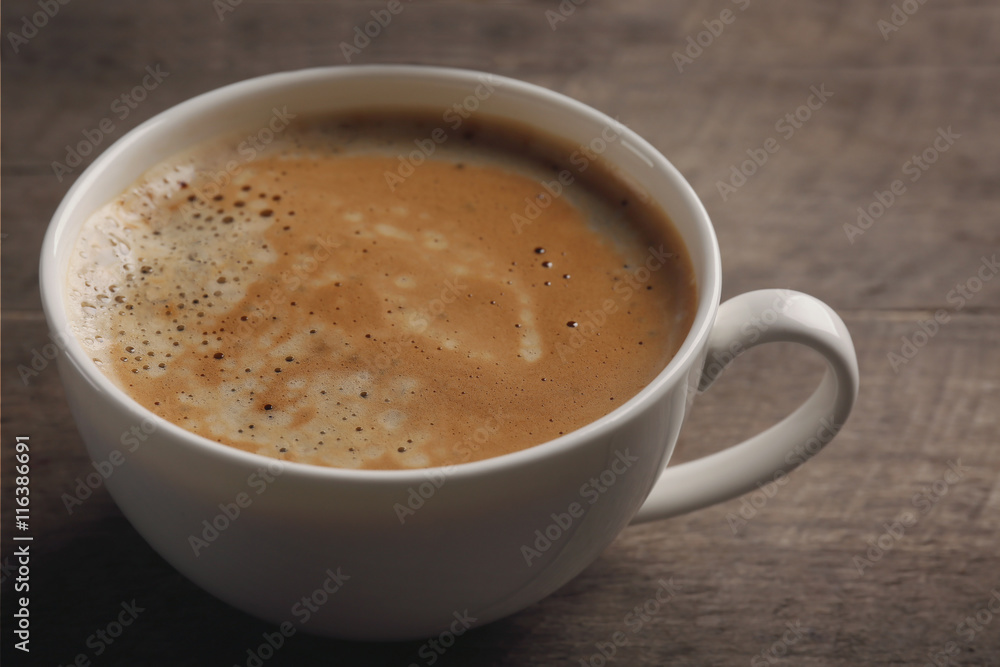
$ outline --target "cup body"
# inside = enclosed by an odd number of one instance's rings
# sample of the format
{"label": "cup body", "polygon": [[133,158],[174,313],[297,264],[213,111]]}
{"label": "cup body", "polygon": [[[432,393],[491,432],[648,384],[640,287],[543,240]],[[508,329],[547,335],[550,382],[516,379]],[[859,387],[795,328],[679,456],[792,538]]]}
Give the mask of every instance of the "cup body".
{"label": "cup body", "polygon": [[[439,68],[376,65],[312,69],[266,76],[213,91],[166,111],[129,133],[100,156],[78,179],[55,214],[44,243],[40,269],[43,302],[50,329],[62,342],[58,363],[68,401],[92,460],[114,463],[105,485],[124,514],[155,550],[192,581],[231,605],[273,623],[291,622],[302,630],[342,638],[365,640],[414,639],[479,625],[515,612],[552,593],[589,565],[632,519],[668,462],[704,360],[706,341],[719,305],[720,266],[717,242],[705,210],[684,178],[648,143],[612,119],[574,100],[530,84],[476,72]],[[69,334],[65,305],[65,269],[80,226],[92,212],[125,189],[138,175],[179,150],[240,127],[265,127],[275,113],[303,114],[380,108],[426,108],[442,113],[479,113],[514,120],[593,149],[668,213],[688,248],[698,283],[699,301],[693,327],[676,357],[644,390],[604,418],[548,443],[493,459],[416,471],[353,471],[279,462],[222,445],[189,433],[145,410],[100,373],[81,344]]]}

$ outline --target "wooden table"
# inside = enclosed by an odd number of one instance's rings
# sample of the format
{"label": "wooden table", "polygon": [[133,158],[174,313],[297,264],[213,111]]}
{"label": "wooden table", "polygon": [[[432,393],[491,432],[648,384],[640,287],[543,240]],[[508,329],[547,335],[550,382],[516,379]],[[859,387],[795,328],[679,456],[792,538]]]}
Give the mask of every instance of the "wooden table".
{"label": "wooden table", "polygon": [[[627,640],[608,665],[733,665],[1000,664],[1000,596],[1000,283],[995,262],[1000,247],[1000,6],[972,0],[948,2],[887,2],[628,1],[544,2],[479,3],[441,0],[409,4],[351,61],[439,64],[487,70],[551,87],[617,117],[651,141],[686,175],[705,203],[718,231],[725,268],[723,298],[758,287],[791,287],[814,294],[840,311],[854,335],[863,372],[860,401],[842,436],[769,497],[749,496],[670,521],[630,528],[584,573],[551,597],[514,616],[466,634],[435,663],[439,665],[601,665],[599,647],[619,633]],[[82,166],[57,176],[51,163],[66,162],[66,146],[92,136],[99,152],[133,126],[180,101],[230,82],[275,71],[346,62],[341,45],[388,2],[357,2],[70,2],[48,19],[36,0],[3,3],[2,306],[3,664],[70,664],[81,653],[96,665],[243,665],[271,627],[218,602],[176,573],[136,535],[102,488],[70,515],[60,497],[92,469],[67,408],[56,371],[49,365],[23,380],[19,369],[43,364],[48,337],[37,288],[37,258],[46,223]],[[796,405],[820,377],[821,363],[800,349],[776,345],[745,354],[695,405],[675,458],[678,462],[706,454],[767,427]],[[13,650],[13,450],[16,436],[30,436],[32,456],[31,660]],[[429,665],[419,642],[385,645],[340,643],[298,634],[265,665]],[[112,644],[89,638],[133,601],[144,611]],[[639,624],[625,617],[654,596],[662,581],[673,583],[677,594]],[[779,148],[737,188],[731,173],[771,138]],[[142,82],[148,67],[168,73],[132,107],[120,98]],[[914,521],[893,527],[906,511]]]}

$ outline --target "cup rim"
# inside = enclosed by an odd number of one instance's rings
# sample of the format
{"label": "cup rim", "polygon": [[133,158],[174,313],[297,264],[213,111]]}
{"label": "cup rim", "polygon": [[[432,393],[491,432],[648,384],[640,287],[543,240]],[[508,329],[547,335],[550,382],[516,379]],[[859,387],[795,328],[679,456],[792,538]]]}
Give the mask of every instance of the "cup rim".
{"label": "cup rim", "polygon": [[[707,211],[690,184],[670,161],[641,136],[597,109],[561,93],[531,83],[483,71],[460,68],[398,64],[365,64],[319,67],[285,71],[247,79],[210,90],[159,112],[115,141],[84,170],[63,197],[47,227],[42,246],[39,269],[40,293],[44,314],[51,331],[62,338],[61,353],[96,391],[103,392],[138,423],[148,420],[190,449],[200,449],[204,455],[249,467],[280,463],[284,474],[293,473],[313,479],[347,482],[406,484],[425,481],[432,471],[446,471],[449,477],[486,475],[556,457],[592,438],[600,437],[649,407],[677,381],[683,381],[707,339],[721,298],[721,257],[717,238]],[[692,324],[680,348],[661,371],[635,395],[605,415],[565,435],[516,451],[480,460],[413,469],[379,470],[339,468],[283,460],[251,452],[192,433],[142,406],[92,364],[81,342],[70,331],[65,305],[65,267],[58,264],[58,249],[65,243],[74,243],[82,221],[70,228],[69,221],[83,193],[100,178],[107,167],[143,135],[158,131],[208,107],[229,104],[242,97],[276,85],[335,85],[338,80],[355,76],[361,77],[449,79],[453,81],[478,82],[484,75],[501,84],[504,91],[531,97],[602,124],[615,123],[624,138],[648,160],[662,177],[664,186],[673,188],[696,221],[695,231],[707,253],[702,281],[696,286],[698,302]],[[682,233],[682,239],[691,254],[690,244]]]}

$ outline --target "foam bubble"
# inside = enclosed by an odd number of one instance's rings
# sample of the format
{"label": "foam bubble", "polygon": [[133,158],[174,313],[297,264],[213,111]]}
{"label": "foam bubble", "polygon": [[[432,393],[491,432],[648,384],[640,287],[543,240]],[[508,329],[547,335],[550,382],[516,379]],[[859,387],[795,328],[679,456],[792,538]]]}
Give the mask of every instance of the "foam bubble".
{"label": "foam bubble", "polygon": [[413,235],[405,231],[391,225],[384,223],[380,223],[375,226],[376,232],[385,237],[408,242],[413,240]]}
{"label": "foam bubble", "polygon": [[422,233],[423,245],[424,247],[432,250],[442,251],[448,248],[448,240],[442,233],[435,231],[426,231]]}

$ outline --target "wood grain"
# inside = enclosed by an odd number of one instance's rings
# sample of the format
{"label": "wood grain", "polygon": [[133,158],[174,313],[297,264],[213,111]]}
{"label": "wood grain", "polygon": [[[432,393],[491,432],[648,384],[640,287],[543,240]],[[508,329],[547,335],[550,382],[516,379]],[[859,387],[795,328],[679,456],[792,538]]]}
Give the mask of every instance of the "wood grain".
{"label": "wood grain", "polygon": [[[954,646],[951,665],[1000,665],[1000,618],[985,610],[1000,583],[1000,280],[987,282],[958,309],[948,295],[1000,249],[1000,6],[976,0],[924,4],[885,40],[876,23],[891,16],[893,2],[787,3],[621,1],[584,3],[552,29],[545,15],[558,1],[483,3],[438,0],[409,4],[354,61],[423,63],[489,70],[554,88],[617,117],[662,150],[693,184],[715,222],[724,259],[724,297],[760,287],[791,287],[817,295],[841,311],[857,344],[863,377],[859,406],[839,439],[768,497],[750,495],[685,517],[627,529],[590,569],[555,594],[521,613],[468,633],[436,665],[599,665],[597,645],[620,632],[628,639],[609,664],[640,665],[924,665]],[[243,2],[219,19],[211,2],[71,2],[16,51],[7,35],[39,9],[34,0],[3,4],[2,78],[2,342],[3,615],[3,664],[68,664],[81,652],[103,665],[242,665],[273,628],[218,602],[176,573],[132,529],[102,488],[70,515],[59,498],[91,469],[53,367],[22,375],[48,342],[37,289],[37,258],[45,226],[69,185],[96,154],[137,124],[184,99],[234,81],[270,72],[345,62],[339,44],[386,2]],[[745,355],[694,405],[674,460],[690,460],[737,441],[779,420],[809,392],[822,371],[818,360],[796,348],[775,345]],[[12,449],[15,435],[30,435],[33,446],[32,653],[28,661],[11,649]],[[420,642],[381,645],[342,643],[297,634],[265,665],[426,665]],[[94,657],[86,639],[133,599],[146,611],[103,655]],[[106,117],[115,124],[93,155],[60,182],[51,166]],[[723,199],[717,184],[771,136],[781,147],[738,189]],[[888,357],[939,308],[950,318],[911,361],[895,369]],[[672,57],[726,8],[735,19],[681,72]],[[898,178],[907,189],[862,235],[849,238],[846,227]],[[170,75],[122,118],[111,106],[157,64]],[[775,126],[821,86],[833,94],[788,138]],[[959,136],[916,181],[903,169],[947,128]],[[916,518],[878,559],[869,559],[869,545],[906,511]],[[633,612],[655,596],[665,581],[677,594],[636,626]],[[984,626],[970,637],[959,624],[978,613]]]}

